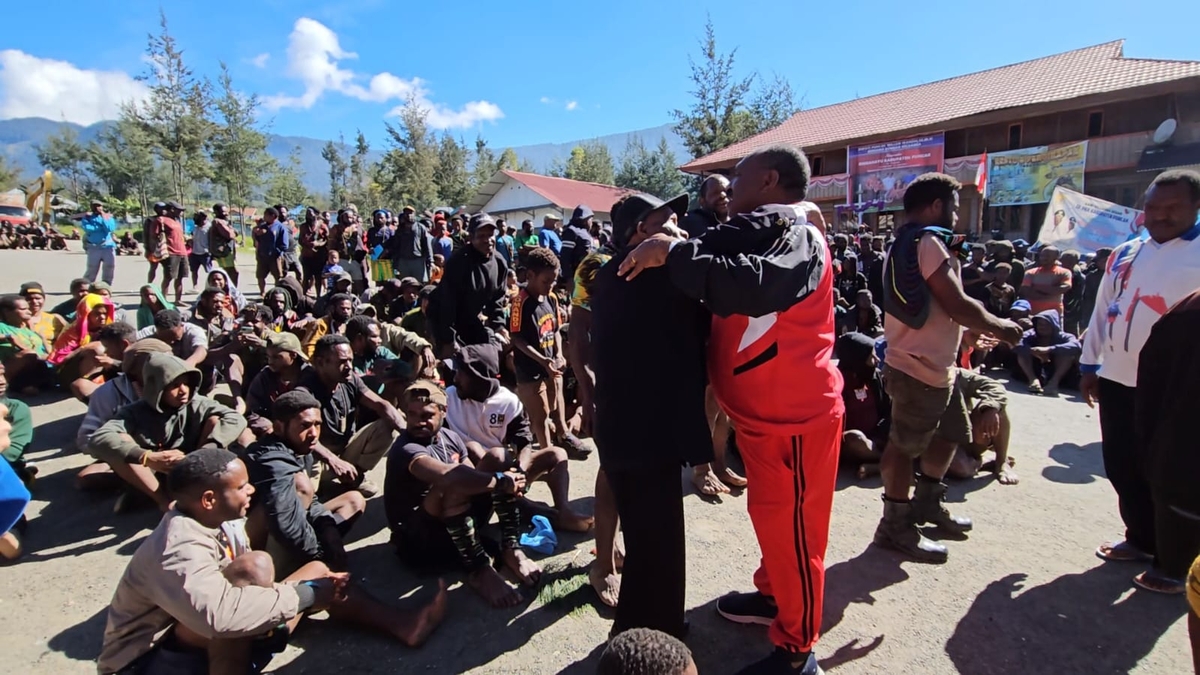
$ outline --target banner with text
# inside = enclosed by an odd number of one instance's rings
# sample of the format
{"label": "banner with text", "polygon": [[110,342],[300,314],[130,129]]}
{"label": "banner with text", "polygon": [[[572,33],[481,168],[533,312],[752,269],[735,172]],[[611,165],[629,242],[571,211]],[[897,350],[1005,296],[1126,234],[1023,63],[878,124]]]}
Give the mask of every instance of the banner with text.
{"label": "banner with text", "polygon": [[942,171],[944,159],[944,135],[940,133],[860,146],[849,146],[848,151],[848,172],[850,176],[849,205],[857,212],[896,210],[902,208],[904,190],[913,179],[924,173]]}
{"label": "banner with text", "polygon": [[1094,251],[1100,248],[1113,248],[1142,234],[1143,211],[1127,207],[1058,186],[1053,191],[1044,221],[1038,237],[1040,243],[1057,247],[1060,251],[1072,249],[1085,253]]}
{"label": "banner with text", "polygon": [[1077,143],[1042,146],[992,154],[988,154],[987,191],[990,206],[997,206],[1045,203],[1049,201],[1056,186],[1078,191],[1084,190],[1084,176],[1087,146],[1087,140]]}

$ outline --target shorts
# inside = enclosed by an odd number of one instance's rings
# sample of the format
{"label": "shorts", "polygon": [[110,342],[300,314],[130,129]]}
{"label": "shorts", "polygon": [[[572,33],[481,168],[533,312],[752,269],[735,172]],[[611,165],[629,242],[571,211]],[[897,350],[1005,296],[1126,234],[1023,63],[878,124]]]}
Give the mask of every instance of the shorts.
{"label": "shorts", "polygon": [[320,279],[323,269],[324,259],[316,256],[300,257],[301,268],[305,279]]}
{"label": "shorts", "polygon": [[187,275],[187,257],[182,255],[169,255],[167,258],[161,261],[165,281],[178,280],[184,279]]}
{"label": "shorts", "polygon": [[282,258],[267,259],[259,258],[256,261],[256,279],[263,282],[268,276],[272,276],[275,281],[282,279],[284,275],[284,262]]}
{"label": "shorts", "polygon": [[371,279],[378,283],[382,283],[393,277],[393,265],[391,260],[387,259],[371,260]]}
{"label": "shorts", "polygon": [[199,254],[193,253],[188,255],[188,261],[191,274],[195,277],[198,273],[202,267],[206,272],[211,269],[212,259],[210,254]]}
{"label": "shorts", "polygon": [[[521,403],[528,414],[531,427],[535,430],[543,428],[550,414],[560,409],[563,405],[563,378],[559,376],[551,377],[547,376],[538,380],[532,381],[522,381],[518,379],[516,392]],[[566,429],[559,429],[558,434],[566,434]]]}
{"label": "shorts", "polygon": [[972,441],[970,420],[963,393],[957,386],[944,388],[932,387],[899,370],[885,365],[884,374],[885,390],[892,400],[892,417],[888,443],[896,447],[907,456],[915,458],[924,453],[935,436],[959,444],[966,444]]}
{"label": "shorts", "polygon": [[[464,569],[464,564],[444,522],[428,513],[422,508],[417,508],[405,517],[392,533],[391,543],[396,547],[396,553],[406,565],[422,573],[435,574]],[[487,493],[472,497],[471,514],[475,523],[475,531],[486,551],[494,557],[499,553],[498,542],[484,537],[483,532],[492,514],[491,494]]]}
{"label": "shorts", "polygon": [[236,268],[236,248],[232,248],[228,256],[222,257],[212,257],[212,264],[226,270],[231,270]]}

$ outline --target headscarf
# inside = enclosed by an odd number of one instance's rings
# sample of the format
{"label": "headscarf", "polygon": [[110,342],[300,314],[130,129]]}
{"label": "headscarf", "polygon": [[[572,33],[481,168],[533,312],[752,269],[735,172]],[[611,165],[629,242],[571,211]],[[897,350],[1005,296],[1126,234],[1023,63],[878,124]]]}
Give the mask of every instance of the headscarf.
{"label": "headscarf", "polygon": [[[234,305],[235,313],[240,312],[244,309],[247,303],[246,299],[234,283],[228,274],[223,269],[215,268],[206,276],[206,285],[209,278],[214,275],[219,275],[224,277],[226,282],[226,294],[230,299]],[[195,306],[198,306],[199,300],[197,299]]]}
{"label": "headscarf", "polygon": [[54,343],[54,349],[48,361],[55,365],[59,365],[78,349],[90,343],[92,338],[89,332],[88,319],[91,312],[98,306],[103,306],[107,309],[103,325],[112,324],[115,312],[115,308],[110,298],[89,292],[78,304],[76,310],[76,318],[72,325],[65,330]]}
{"label": "headscarf", "polygon": [[[142,300],[137,311],[137,328],[140,330],[153,325],[154,321],[155,310],[148,305]],[[160,304],[162,309],[175,309],[174,304],[166,300],[158,287],[151,284],[148,284],[141,287],[141,292],[150,289],[151,293],[155,296]]]}

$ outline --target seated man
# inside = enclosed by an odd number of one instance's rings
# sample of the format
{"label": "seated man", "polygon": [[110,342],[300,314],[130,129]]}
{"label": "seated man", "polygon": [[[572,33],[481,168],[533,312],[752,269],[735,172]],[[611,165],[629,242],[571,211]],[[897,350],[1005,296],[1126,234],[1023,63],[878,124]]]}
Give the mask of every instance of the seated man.
{"label": "seated man", "polygon": [[[374,483],[365,479],[365,472],[372,470],[387,453],[397,432],[404,430],[405,421],[396,408],[369,389],[353,369],[353,353],[346,336],[334,334],[325,336],[318,340],[313,351],[311,371],[302,376],[297,386],[306,390],[322,402],[322,431],[319,446],[314,451],[345,486],[359,490],[369,498],[380,491]],[[364,408],[380,418],[360,427],[360,412]]]}
{"label": "seated man", "polygon": [[837,366],[843,377],[842,396],[846,411],[839,458],[843,464],[858,465],[857,478],[862,479],[879,473],[879,464],[891,425],[891,401],[883,386],[873,337],[851,331],[838,337],[835,346],[838,362]]}
{"label": "seated man", "polygon": [[[1060,313],[1056,308],[1040,312],[1032,317],[1033,328],[1025,332],[1020,343],[1013,350],[1022,374],[1028,383],[1030,393],[1057,396],[1063,380],[1077,365],[1083,349],[1077,337],[1062,330]],[[1048,375],[1044,387],[1041,380]]]}
{"label": "seated man", "polygon": [[10,427],[6,433],[7,447],[0,448],[0,454],[26,486],[31,486],[38,473],[37,467],[24,459],[24,454],[33,438],[34,426],[29,406],[23,402],[8,397],[8,385],[3,364],[0,364],[0,405],[5,412],[2,420]]}
{"label": "seated man", "polygon": [[[970,415],[972,442],[969,446],[958,446],[947,475],[954,478],[965,479],[974,477],[980,470],[991,470],[1001,485],[1017,485],[1018,475],[1011,469],[1015,463],[1008,455],[1010,432],[1010,422],[1006,411],[1007,399],[1005,388],[999,382],[970,370],[958,368],[955,387],[961,392]],[[995,460],[983,463],[982,457],[989,449],[995,452]]]}
{"label": "seated man", "polygon": [[79,303],[88,293],[91,281],[86,278],[77,278],[72,280],[69,286],[70,296],[50,310],[51,313],[59,316],[69,323],[74,321],[76,317],[76,310]]}
{"label": "seated man", "polygon": [[570,508],[568,460],[565,450],[555,447],[534,449],[528,417],[518,397],[498,382],[500,352],[493,344],[466,346],[456,355],[454,385],[447,390],[447,410],[445,419],[447,426],[466,441],[478,444],[481,448],[502,453],[510,463],[514,461],[529,483],[542,480],[550,487],[555,512],[548,515],[560,529],[577,532],[587,532],[592,528],[593,518],[576,513]]}
{"label": "seated man", "polygon": [[170,472],[170,487],[176,504],[135,552],[119,582],[109,608],[98,668],[99,673],[259,673],[283,647],[304,613],[328,610],[332,617],[367,626],[392,636],[409,647],[419,646],[444,617],[446,597],[444,583],[432,601],[412,612],[401,611],[369,597],[344,574],[333,573],[322,563],[313,561],[278,583],[272,558],[264,552],[249,550],[243,523],[254,491],[243,462],[226,449],[206,448],[187,457]]}
{"label": "seated man", "polygon": [[272,311],[272,320],[271,327],[274,332],[280,332],[291,331],[300,319],[296,312],[292,309],[290,295],[287,290],[281,287],[277,287],[270,290],[263,299],[264,306]]}
{"label": "seated man", "polygon": [[[209,393],[215,385],[218,373],[228,383],[235,410],[241,412],[245,410],[243,394],[245,380],[244,365],[239,352],[241,346],[240,329],[228,308],[229,299],[226,293],[219,288],[209,287],[202,291],[189,324],[194,325],[204,330],[208,346],[206,358],[197,366],[203,375],[200,393]],[[252,335],[255,329],[251,323],[244,326]]]}
{"label": "seated man", "polygon": [[428,315],[428,310],[430,299],[438,287],[432,284],[423,287],[418,294],[418,305],[403,316],[400,323],[402,328],[416,334],[427,341],[432,341],[432,329]]}
{"label": "seated man", "polygon": [[225,447],[252,442],[253,436],[247,431],[245,419],[235,411],[196,393],[202,375],[194,367],[172,355],[155,353],[148,357],[143,372],[143,389],[141,399],[120,409],[114,417],[103,424],[94,432],[88,442],[89,454],[107,463],[132,486],[155,501],[164,512],[171,501],[161,488],[156,473],[166,473],[189,453],[207,445]]}
{"label": "seated man", "polygon": [[132,230],[127,230],[119,241],[117,255],[132,255],[136,256],[141,254],[141,249],[139,243],[134,239]]}
{"label": "seated man", "polygon": [[340,293],[327,297],[328,312],[307,325],[302,341],[306,356],[312,358],[316,343],[324,336],[332,334],[344,334],[346,325],[354,313],[354,298],[350,294]]}
{"label": "seated man", "polygon": [[386,372],[390,367],[391,362],[398,360],[398,356],[382,343],[380,323],[374,318],[366,315],[355,315],[346,323],[345,336],[349,341],[353,355],[353,371],[360,376],[376,372]]}
{"label": "seated man", "polygon": [[181,313],[174,309],[163,309],[154,314],[154,324],[138,331],[136,335],[138,340],[153,337],[170,345],[175,356],[184,360],[191,368],[197,368],[208,358],[208,335],[205,329],[191,322],[185,322]]}
{"label": "seated man", "polygon": [[420,380],[409,387],[405,394],[408,425],[388,454],[387,481],[384,497],[387,519],[398,554],[412,566],[436,568],[458,561],[468,572],[467,583],[494,607],[510,607],[522,601],[520,592],[511,588],[493,567],[475,526],[485,526],[493,510],[498,517],[501,533],[500,560],[527,587],[538,583],[542,568],[526,557],[519,547],[521,527],[517,496],[525,486],[524,475],[507,465],[504,452],[487,451],[443,426],[447,402],[446,393],[435,383]]}
{"label": "seated man", "polygon": [[273,430],[272,409],[274,402],[280,395],[294,388],[302,377],[310,368],[306,357],[297,337],[289,332],[268,335],[266,350],[268,359],[268,366],[259,373],[250,384],[247,393],[247,420],[250,428],[257,438],[263,438]]}
{"label": "seated man", "polygon": [[20,295],[0,295],[0,364],[4,365],[12,389],[27,395],[35,395],[41,391],[55,388],[58,384],[54,367],[49,361],[50,351],[42,336],[28,326],[32,313],[29,302]]}
{"label": "seated man", "polygon": [[77,350],[59,366],[60,381],[67,385],[72,394],[82,402],[87,403],[94,392],[106,381],[119,375],[121,362],[126,349],[136,341],[136,331],[130,324],[122,322],[113,322],[100,328],[94,333],[91,341]]}
{"label": "seated man", "polygon": [[280,395],[273,404],[273,431],[248,447],[243,455],[255,491],[246,527],[250,542],[254,549],[268,550],[268,541],[283,550],[280,556],[273,556],[277,561],[277,568],[284,574],[311,561],[321,561],[334,571],[346,571],[348,566],[346,550],[342,539],[365,509],[366,501],[358,491],[347,491],[323,504],[317,496],[313,479],[315,465],[313,451],[318,443],[321,430],[321,403],[304,390],[294,390]]}
{"label": "seated man", "polygon": [[436,378],[438,362],[431,343],[426,339],[418,334],[402,327],[394,322],[380,322],[382,344],[410,366],[412,372],[426,378]]}

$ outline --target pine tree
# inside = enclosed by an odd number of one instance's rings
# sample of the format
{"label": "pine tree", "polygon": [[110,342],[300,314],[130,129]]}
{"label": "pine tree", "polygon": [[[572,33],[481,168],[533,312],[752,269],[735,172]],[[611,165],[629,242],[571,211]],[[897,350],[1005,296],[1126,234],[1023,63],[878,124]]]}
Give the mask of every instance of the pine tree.
{"label": "pine tree", "polygon": [[0,154],[0,190],[6,190],[15,186],[19,179],[21,171],[19,167],[14,165],[10,166],[7,161],[7,159],[4,155]]}
{"label": "pine tree", "polygon": [[213,104],[220,118],[207,142],[212,161],[214,182],[224,188],[226,202],[243,209],[250,203],[253,193],[273,166],[273,160],[267,152],[268,138],[258,125],[257,112],[259,102],[256,95],[244,95],[236,91],[226,64],[222,61],[219,82],[221,95]]}
{"label": "pine tree", "polygon": [[469,151],[464,144],[447,132],[442,135],[438,150],[438,164],[435,174],[435,181],[438,187],[439,199],[440,204],[457,207],[464,204],[473,196],[472,177],[468,169]]}
{"label": "pine tree", "polygon": [[282,165],[277,165],[265,192],[266,201],[271,204],[297,205],[311,202],[311,196],[302,182],[302,163],[300,155],[300,147],[296,146],[290,154],[288,162]]}
{"label": "pine tree", "polygon": [[43,167],[65,178],[69,183],[73,199],[82,204],[88,186],[87,167],[88,156],[86,147],[80,143],[77,132],[70,126],[64,123],[59,133],[49,136],[44,143],[35,146],[38,159]]}
{"label": "pine tree", "polygon": [[120,118],[102,131],[98,138],[87,147],[87,154],[91,171],[104,186],[110,199],[124,203],[131,200],[139,206],[142,213],[149,212],[150,185],[155,171],[155,161],[149,141],[137,123],[127,118]]}
{"label": "pine tree", "polygon": [[584,143],[573,148],[569,157],[565,163],[556,162],[556,166],[551,170],[551,174],[574,180],[612,185],[615,179],[612,158],[606,146],[597,140],[592,140]]}
{"label": "pine tree", "polygon": [[391,146],[379,163],[377,174],[383,196],[387,202],[397,207],[411,205],[419,211],[437,205],[438,187],[434,179],[439,163],[437,144],[427,125],[427,111],[411,98],[401,110],[399,125],[385,124]]}
{"label": "pine tree", "polygon": [[631,136],[621,157],[615,180],[615,185],[651,194],[663,199],[674,197],[684,191],[684,179],[677,167],[676,159],[665,138],[661,139],[655,150],[651,151],[646,148],[640,137]]}
{"label": "pine tree", "polygon": [[338,209],[347,202],[347,189],[349,165],[342,155],[340,147],[332,141],[328,141],[324,147],[321,154],[323,159],[327,161],[330,181],[330,190],[329,197],[331,206]]}

